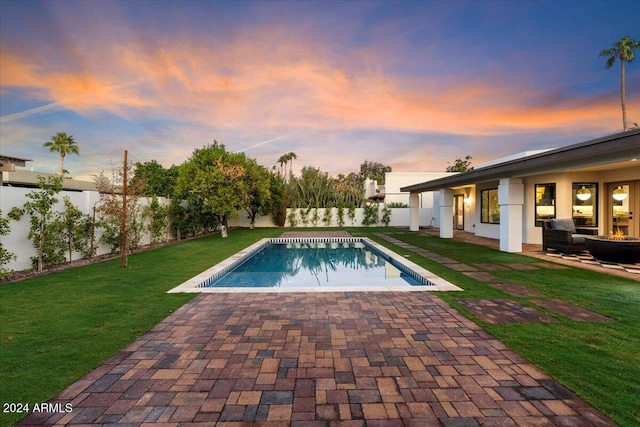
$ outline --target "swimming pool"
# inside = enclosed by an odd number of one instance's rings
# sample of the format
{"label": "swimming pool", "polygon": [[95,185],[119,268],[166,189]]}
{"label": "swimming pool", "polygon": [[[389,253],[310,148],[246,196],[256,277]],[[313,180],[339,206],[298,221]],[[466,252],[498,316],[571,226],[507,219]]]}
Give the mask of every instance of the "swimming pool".
{"label": "swimming pool", "polygon": [[263,239],[173,289],[168,292],[278,292],[307,291],[416,290],[460,290],[456,286],[434,275],[416,264],[369,239],[368,238],[281,238]]}

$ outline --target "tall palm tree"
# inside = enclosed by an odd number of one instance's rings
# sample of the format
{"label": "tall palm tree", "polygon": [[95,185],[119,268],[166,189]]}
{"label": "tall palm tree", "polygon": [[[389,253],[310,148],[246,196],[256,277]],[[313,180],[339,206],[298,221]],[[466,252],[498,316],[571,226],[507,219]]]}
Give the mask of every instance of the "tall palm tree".
{"label": "tall palm tree", "polygon": [[290,152],[286,155],[288,160],[289,166],[289,180],[292,174],[292,164],[294,159],[297,159],[297,155],[293,152]]}
{"label": "tall palm tree", "polygon": [[[283,181],[289,181],[292,173],[292,160],[297,159],[297,155],[293,152],[289,152],[289,153],[281,155],[277,162],[280,164],[282,175]],[[287,163],[289,166],[289,174],[287,174]],[[283,167],[284,164],[284,169]]]}
{"label": "tall palm tree", "polygon": [[600,52],[599,56],[608,56],[605,68],[610,69],[618,58],[620,59],[621,67],[621,102],[623,121],[623,131],[627,131],[626,105],[625,96],[626,98],[625,88],[626,84],[625,79],[625,62],[631,63],[635,57],[634,51],[640,46],[640,43],[634,39],[627,36],[625,36],[613,44],[611,48],[605,49]]}
{"label": "tall palm tree", "polygon": [[79,156],[79,148],[77,144],[74,140],[72,135],[68,135],[64,132],[59,132],[54,136],[52,137],[50,141],[46,142],[43,146],[49,148],[51,152],[60,152],[60,167],[59,174],[63,176],[65,172],[64,167],[64,159],[67,154],[73,153]]}
{"label": "tall palm tree", "polygon": [[284,171],[283,169],[283,165],[286,165],[287,161],[287,155],[281,155],[277,162],[278,163],[280,164],[280,173],[282,176],[283,182],[285,179],[285,174],[286,166]]}

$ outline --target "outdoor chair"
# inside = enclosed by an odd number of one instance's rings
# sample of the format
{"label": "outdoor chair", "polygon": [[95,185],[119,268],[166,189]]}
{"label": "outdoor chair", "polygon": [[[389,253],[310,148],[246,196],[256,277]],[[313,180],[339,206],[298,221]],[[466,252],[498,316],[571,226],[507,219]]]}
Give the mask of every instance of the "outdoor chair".
{"label": "outdoor chair", "polygon": [[589,229],[576,229],[575,225],[572,219],[553,219],[543,221],[543,241],[542,245],[545,252],[549,249],[553,249],[565,253],[574,253],[586,250],[586,235],[597,235],[597,230]]}

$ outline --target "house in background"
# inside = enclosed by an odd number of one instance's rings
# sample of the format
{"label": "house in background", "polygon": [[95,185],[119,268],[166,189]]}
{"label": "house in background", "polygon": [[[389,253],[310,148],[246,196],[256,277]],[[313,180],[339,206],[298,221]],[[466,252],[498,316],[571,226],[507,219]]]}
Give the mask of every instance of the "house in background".
{"label": "house in background", "polygon": [[599,234],[608,234],[612,231],[619,231],[628,236],[640,237],[640,130],[637,129],[556,149],[538,151],[520,156],[513,156],[481,166],[471,171],[402,187],[400,191],[410,193],[410,229],[416,232],[421,224],[416,214],[422,192],[439,192],[437,211],[441,238],[452,238],[454,230],[464,230],[478,236],[499,239],[501,251],[521,252],[523,243],[541,244],[542,240],[542,220],[553,218],[571,218],[577,226],[593,228]]}
{"label": "house in background", "polygon": [[[403,187],[419,181],[431,180],[457,174],[457,172],[385,172],[385,185],[378,185],[377,181],[368,179],[364,182],[365,190],[365,199],[368,201],[375,201],[382,202],[386,205],[391,205],[396,204],[396,208],[400,207],[397,204],[408,206],[410,199],[410,193],[401,191],[401,187]],[[436,210],[438,209],[439,201],[438,202],[439,193],[430,191],[420,193],[418,199],[416,207],[419,213],[419,223],[428,227],[438,227]],[[408,226],[409,216],[405,209],[395,209],[393,213],[393,225],[397,225]]]}
{"label": "house in background", "polygon": [[16,166],[25,167],[27,161],[31,161],[31,159],[27,159],[18,157],[8,156],[0,154],[0,186],[2,186],[4,172],[14,172]]}
{"label": "house in background", "polygon": [[[39,177],[47,178],[53,176],[59,176],[59,174],[39,172],[26,170],[16,170],[8,172],[2,172],[2,185],[10,187],[33,188],[39,188],[38,181]],[[63,189],[69,191],[97,191],[97,184],[94,182],[75,179],[68,176],[65,176],[62,182]]]}
{"label": "house in background", "polygon": [[[456,172],[387,172],[385,175],[385,203],[400,203],[409,204],[410,192],[401,192],[401,188],[412,184],[416,182],[423,182],[457,174]],[[424,208],[438,207],[438,193],[421,193],[419,200],[419,207]]]}

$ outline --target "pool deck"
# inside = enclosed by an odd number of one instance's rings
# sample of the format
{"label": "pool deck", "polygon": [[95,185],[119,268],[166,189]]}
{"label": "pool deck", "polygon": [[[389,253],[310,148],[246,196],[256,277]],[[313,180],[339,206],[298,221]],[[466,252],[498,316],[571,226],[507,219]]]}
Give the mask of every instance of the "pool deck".
{"label": "pool deck", "polygon": [[69,413],[33,413],[19,425],[138,425],[173,426],[180,425],[255,426],[499,426],[613,426],[617,425],[430,292],[335,292],[327,293],[254,294],[200,294],[140,338],[58,395],[52,402],[73,405]]}

